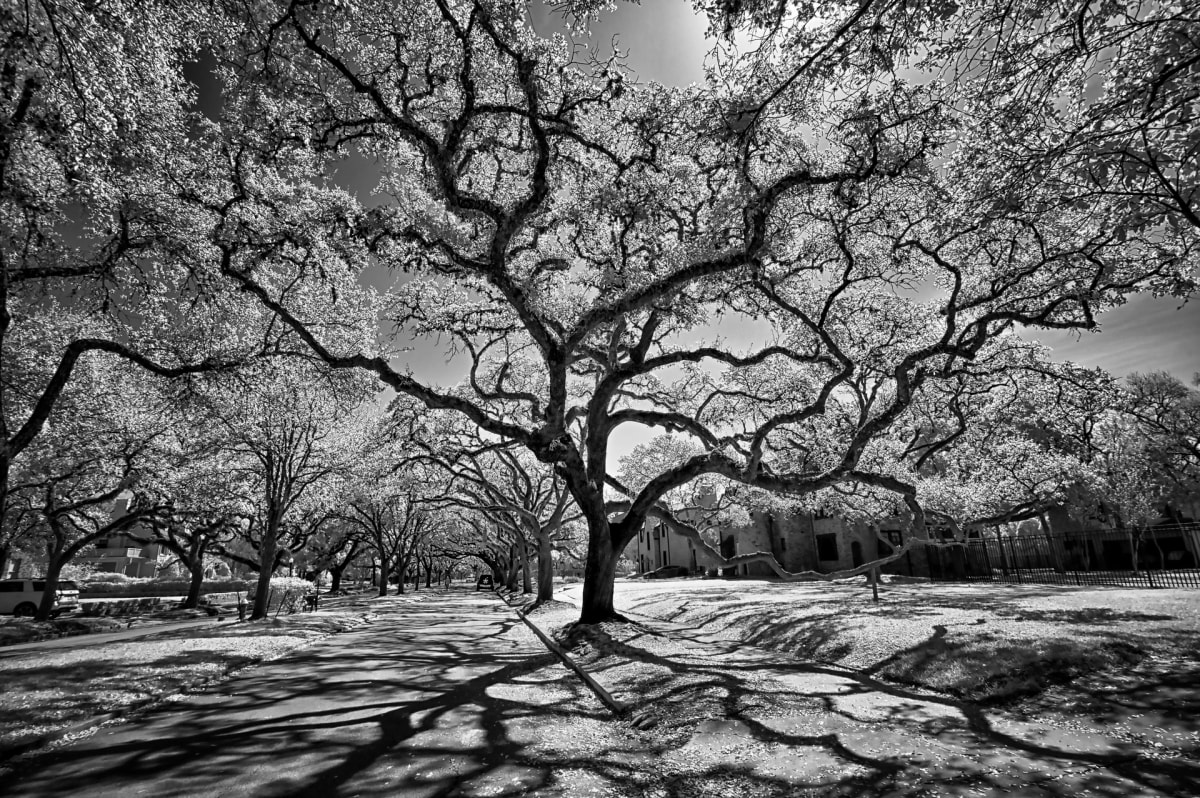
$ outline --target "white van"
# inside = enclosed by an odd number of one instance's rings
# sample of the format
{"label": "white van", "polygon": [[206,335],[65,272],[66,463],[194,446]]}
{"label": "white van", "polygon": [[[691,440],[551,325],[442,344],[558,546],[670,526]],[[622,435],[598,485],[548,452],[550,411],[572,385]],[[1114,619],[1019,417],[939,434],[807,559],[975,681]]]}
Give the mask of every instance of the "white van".
{"label": "white van", "polygon": [[[32,617],[40,604],[45,588],[44,580],[19,579],[0,580],[0,615],[10,614],[21,617]],[[51,613],[52,617],[79,609],[79,592],[75,583],[68,580],[58,581],[55,601]]]}

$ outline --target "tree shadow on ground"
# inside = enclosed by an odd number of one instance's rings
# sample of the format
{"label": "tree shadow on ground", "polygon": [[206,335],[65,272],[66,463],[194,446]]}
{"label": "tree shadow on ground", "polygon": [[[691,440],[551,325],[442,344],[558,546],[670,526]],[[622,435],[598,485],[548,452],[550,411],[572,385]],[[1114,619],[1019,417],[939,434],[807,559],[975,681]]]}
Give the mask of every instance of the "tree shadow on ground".
{"label": "tree shadow on ground", "polygon": [[[507,608],[462,591],[445,597],[445,602],[408,605],[353,633],[301,651],[177,704],[150,709],[137,723],[26,762],[14,780],[3,782],[12,796],[153,794],[157,796],[246,795],[455,796],[459,795],[892,796],[993,794],[1126,796],[1131,789],[1194,784],[1195,767],[1169,762],[1155,772],[1134,747],[1114,746],[1102,753],[1074,752],[1065,744],[1001,726],[975,705],[885,684],[874,677],[743,650],[735,643],[714,644],[698,630],[647,622],[627,637],[594,640],[606,676],[627,676],[634,693],[623,698],[657,717],[659,725],[646,731],[610,716],[576,679],[538,646]],[[1007,756],[1031,763],[1017,778],[1002,766]],[[1072,772],[1069,784],[1045,779],[1044,773]],[[936,753],[951,748],[962,753],[958,758]]]}
{"label": "tree shadow on ground", "polygon": [[[855,586],[776,583],[746,587],[706,586],[698,593],[639,597],[631,602],[631,608],[665,620],[681,622],[717,635],[810,660],[850,667],[897,681],[989,703],[1011,701],[1034,695],[1045,687],[1112,670],[1126,670],[1153,653],[1180,653],[1194,650],[1200,635],[1173,615],[1110,607],[1076,607],[1048,608],[1026,605],[1031,600],[1060,597],[1078,591],[1054,586],[1022,586],[988,593],[975,586],[906,587],[876,606]],[[903,624],[902,635],[897,636],[896,624]]]}
{"label": "tree shadow on ground", "polygon": [[[439,796],[478,794],[510,795],[641,794],[704,795],[736,783],[739,795],[795,795],[796,782],[727,760],[664,771],[653,764],[668,752],[657,738],[633,733],[627,722],[613,719],[570,672],[535,642],[506,608],[475,607],[464,613],[430,603],[395,612],[347,640],[315,646],[177,703],[151,708],[136,722],[23,762],[5,788],[11,795],[102,796],[148,792],[160,796],[240,795],[368,795]],[[838,783],[814,780],[803,789],[835,789]],[[870,773],[889,772],[885,762],[863,765]]]}
{"label": "tree shadow on ground", "polygon": [[[626,662],[636,660],[672,673],[675,678],[659,680],[662,690],[633,696],[642,708],[640,717],[655,713],[661,722],[678,726],[688,707],[710,704],[709,716],[727,718],[738,725],[737,733],[767,748],[798,748],[840,760],[844,775],[836,789],[861,789],[863,794],[905,795],[932,788],[939,795],[973,794],[1068,795],[1125,796],[1139,790],[1155,790],[1167,795],[1197,794],[1200,789],[1200,767],[1192,750],[1171,759],[1129,738],[1108,739],[1060,731],[1051,724],[1031,723],[991,713],[976,703],[922,692],[879,680],[871,674],[802,663],[737,649],[736,643],[720,650],[701,629],[674,624],[670,627],[677,651],[665,656],[657,645],[641,645],[648,639],[640,634],[621,641],[593,644],[594,651],[610,651]],[[595,665],[608,669],[609,683],[621,684],[623,664],[601,660]],[[1192,714],[1189,733],[1200,731],[1200,721]],[[628,679],[629,686],[646,687],[646,680]],[[688,653],[706,648],[715,652],[706,656]],[[945,637],[943,628],[933,638]]]}

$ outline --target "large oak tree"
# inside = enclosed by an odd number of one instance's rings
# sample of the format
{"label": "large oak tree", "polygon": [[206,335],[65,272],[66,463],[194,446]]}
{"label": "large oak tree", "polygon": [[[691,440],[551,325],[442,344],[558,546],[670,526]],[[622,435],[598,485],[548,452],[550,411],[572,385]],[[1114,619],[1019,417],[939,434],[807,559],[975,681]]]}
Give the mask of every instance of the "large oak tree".
{"label": "large oak tree", "polygon": [[[1126,106],[1102,102],[1060,110],[1063,93],[1141,41],[1107,42],[1117,55],[1056,51],[1065,67],[1023,104],[1006,102],[1035,68],[1027,35],[1000,21],[994,34],[1022,46],[988,47],[991,4],[845,3],[772,15],[775,3],[715,4],[717,27],[758,29],[756,49],[715,58],[707,86],[678,89],[632,82],[618,62],[595,63],[523,26],[524,4],[499,0],[440,0],[397,15],[391,2],[265,3],[233,6],[227,35],[215,39],[225,87],[225,115],[198,147],[190,177],[201,188],[179,194],[209,233],[220,274],[270,309],[317,356],[337,368],[367,370],[397,392],[463,415],[489,436],[518,445],[555,468],[587,522],[589,537],[582,620],[611,618],[614,568],[620,553],[667,494],[706,473],[765,490],[800,495],[854,482],[897,491],[920,523],[923,513],[914,489],[862,461],[871,443],[889,435],[923,393],[972,377],[975,362],[1004,350],[1003,337],[1019,327],[1077,329],[1095,327],[1097,314],[1138,289],[1188,291],[1198,238],[1185,204],[1125,192],[1080,190],[1077,162],[1046,155],[1031,172],[1022,145],[1061,132],[1086,112],[1101,129]],[[609,439],[625,423],[689,435],[698,451],[654,475],[630,497],[610,491]],[[442,340],[467,376],[449,389],[405,368],[403,350],[412,338]],[[376,195],[352,196],[333,184],[333,166],[348,161],[376,169]],[[345,332],[349,322],[382,324],[393,335],[371,343]],[[1017,16],[1058,24],[1055,10],[1029,1]],[[720,324],[753,328],[755,343],[726,341]],[[1005,99],[998,115],[983,107]]]}

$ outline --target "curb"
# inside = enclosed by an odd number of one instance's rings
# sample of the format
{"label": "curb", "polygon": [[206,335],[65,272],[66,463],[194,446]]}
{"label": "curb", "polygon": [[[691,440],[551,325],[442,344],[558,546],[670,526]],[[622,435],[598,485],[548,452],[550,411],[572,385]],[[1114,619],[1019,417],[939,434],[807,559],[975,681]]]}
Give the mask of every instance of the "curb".
{"label": "curb", "polygon": [[500,591],[492,591],[503,601],[516,612],[518,616],[525,624],[541,641],[555,655],[570,669],[574,672],[608,709],[617,717],[623,717],[628,711],[628,706],[619,701],[589,673],[569,656],[568,653],[528,618],[522,606],[509,601]]}

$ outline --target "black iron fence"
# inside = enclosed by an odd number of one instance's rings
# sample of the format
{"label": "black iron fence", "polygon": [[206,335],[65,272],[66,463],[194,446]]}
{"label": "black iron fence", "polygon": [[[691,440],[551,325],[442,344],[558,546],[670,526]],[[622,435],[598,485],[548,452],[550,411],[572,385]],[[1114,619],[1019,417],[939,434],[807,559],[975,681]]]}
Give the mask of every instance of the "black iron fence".
{"label": "black iron fence", "polygon": [[1177,587],[1200,588],[1200,523],[1187,523],[1123,529],[1102,529],[1056,534],[990,534],[969,540],[963,545],[926,547],[930,578],[942,581],[975,581],[1140,587]]}

